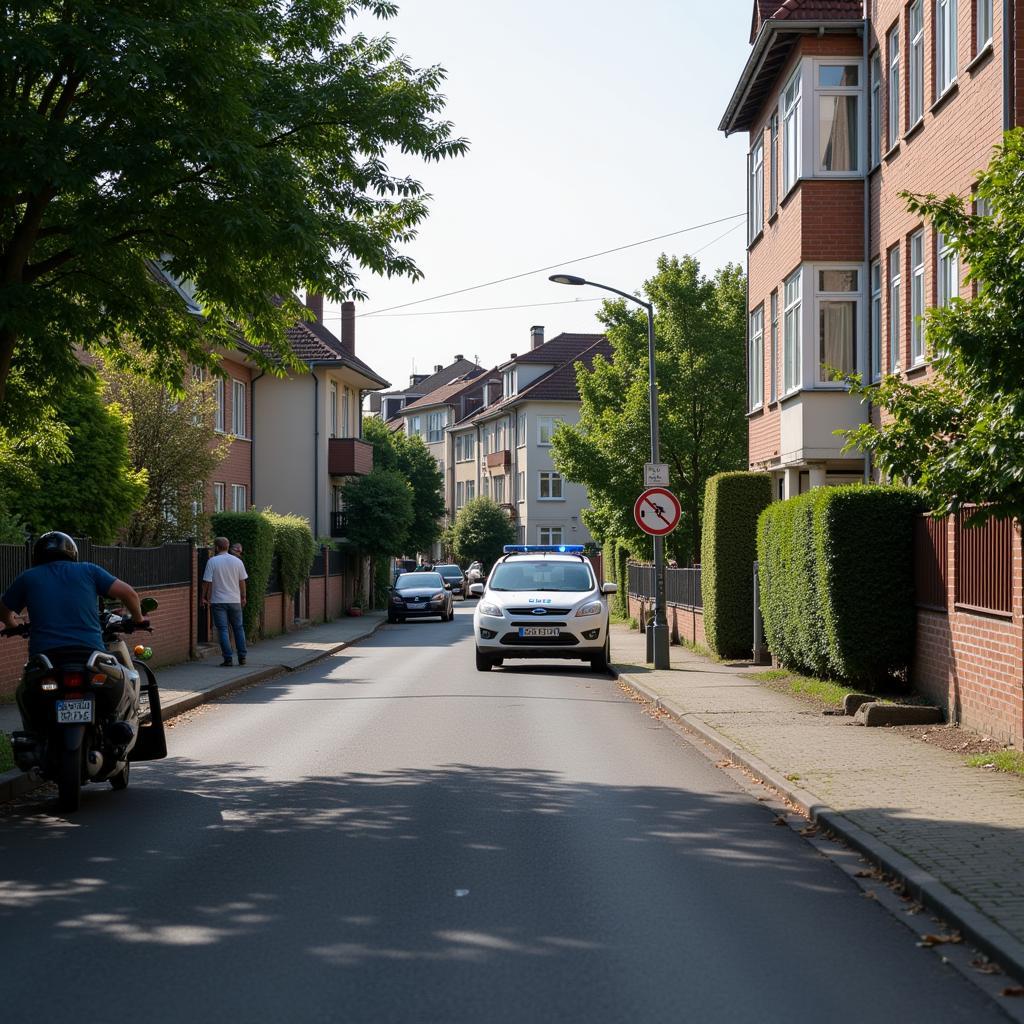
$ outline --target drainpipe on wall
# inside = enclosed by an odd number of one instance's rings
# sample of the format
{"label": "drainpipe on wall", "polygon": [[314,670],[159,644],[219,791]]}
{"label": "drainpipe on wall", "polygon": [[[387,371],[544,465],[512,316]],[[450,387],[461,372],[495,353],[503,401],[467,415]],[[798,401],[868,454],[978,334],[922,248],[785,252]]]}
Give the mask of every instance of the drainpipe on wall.
{"label": "drainpipe on wall", "polygon": [[256,420],[255,383],[264,376],[267,371],[261,371],[257,376],[251,379],[250,384],[250,499],[251,505],[256,506],[255,473]]}
{"label": "drainpipe on wall", "polygon": [[[870,167],[864,176],[864,263],[868,271],[865,290],[870,300],[871,283],[870,278],[871,269],[870,246],[871,229]],[[869,78],[870,1],[865,0],[863,7],[864,20],[863,35],[863,55],[865,76]],[[863,475],[865,484],[870,484],[872,477],[872,467],[870,451],[865,451],[863,461]],[[872,352],[873,340],[867,345],[867,379],[869,383],[873,380]],[[866,422],[872,422],[873,404],[869,398],[867,403]],[[871,125],[872,134],[876,131],[876,126]],[[870,152],[870,140],[866,151]],[[880,276],[883,269],[880,262]]]}
{"label": "drainpipe on wall", "polygon": [[320,536],[319,525],[319,414],[318,410],[319,392],[319,382],[315,372],[315,364],[310,364],[309,370],[314,383],[314,443],[313,447],[314,463],[314,537]]}
{"label": "drainpipe on wall", "polygon": [[1003,21],[1002,44],[1003,70],[1003,127],[1004,131],[1010,130],[1014,125],[1016,115],[1014,97],[1014,18],[1015,0],[1003,0]]}

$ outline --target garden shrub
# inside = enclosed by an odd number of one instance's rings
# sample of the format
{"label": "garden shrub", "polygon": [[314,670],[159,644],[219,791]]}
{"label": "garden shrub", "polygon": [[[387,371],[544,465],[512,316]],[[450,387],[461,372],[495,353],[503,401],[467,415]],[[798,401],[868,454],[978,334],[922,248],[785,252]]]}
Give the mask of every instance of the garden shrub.
{"label": "garden shrub", "polygon": [[278,561],[279,578],[283,593],[291,595],[307,580],[316,552],[316,544],[307,518],[295,515],[281,515],[268,508],[261,513],[274,529],[274,554]]}
{"label": "garden shrub", "polygon": [[856,485],[823,489],[770,505],[761,515],[757,529],[761,610],[769,647],[784,666],[815,675],[838,678],[868,690],[906,672],[913,654],[916,613],[914,600],[912,527],[914,515],[923,508],[918,494],[905,488]]}
{"label": "garden shrub", "polygon": [[274,555],[275,537],[274,528],[264,515],[256,511],[238,512],[224,512],[213,514],[211,521],[214,535],[227,537],[232,543],[239,542],[243,544],[243,559],[248,574],[247,587],[247,602],[243,612],[243,621],[247,635],[255,636],[257,631]]}
{"label": "garden shrub", "polygon": [[701,553],[701,583],[705,635],[709,648],[720,657],[733,658],[750,656],[753,648],[753,563],[757,556],[758,515],[771,503],[771,479],[766,473],[726,472],[708,478],[705,490]]}

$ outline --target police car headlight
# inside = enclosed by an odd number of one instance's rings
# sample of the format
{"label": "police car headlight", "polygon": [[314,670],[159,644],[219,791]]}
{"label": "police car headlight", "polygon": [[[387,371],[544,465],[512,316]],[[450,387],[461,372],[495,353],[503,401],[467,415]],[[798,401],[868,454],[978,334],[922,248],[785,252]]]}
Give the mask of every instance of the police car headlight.
{"label": "police car headlight", "polygon": [[593,601],[579,608],[576,613],[576,617],[583,617],[602,613],[604,607],[602,601]]}
{"label": "police car headlight", "polygon": [[494,604],[490,603],[480,603],[478,606],[478,611],[483,615],[498,617],[502,617],[502,612],[500,608]]}

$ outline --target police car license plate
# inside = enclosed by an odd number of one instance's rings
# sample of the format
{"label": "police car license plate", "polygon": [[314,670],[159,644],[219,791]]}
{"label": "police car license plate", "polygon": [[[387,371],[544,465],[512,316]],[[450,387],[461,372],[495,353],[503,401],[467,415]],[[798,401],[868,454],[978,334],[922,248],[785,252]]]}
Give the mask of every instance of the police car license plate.
{"label": "police car license plate", "polygon": [[520,627],[518,632],[520,638],[539,637],[558,637],[560,633],[559,627]]}
{"label": "police car license plate", "polygon": [[93,700],[83,699],[85,700],[64,700],[56,702],[57,724],[87,724],[93,722]]}

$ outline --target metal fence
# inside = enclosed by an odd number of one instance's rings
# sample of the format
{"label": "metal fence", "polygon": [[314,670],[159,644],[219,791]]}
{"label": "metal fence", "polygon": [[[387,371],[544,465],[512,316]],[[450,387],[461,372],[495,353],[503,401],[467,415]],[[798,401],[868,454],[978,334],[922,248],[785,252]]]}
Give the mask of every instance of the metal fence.
{"label": "metal fence", "polygon": [[[702,609],[703,605],[701,590],[701,568],[666,568],[665,573],[666,599],[667,604],[682,607]],[[647,600],[655,600],[655,571],[653,566],[629,563],[628,568],[628,587],[630,595]]]}
{"label": "metal fence", "polygon": [[328,562],[329,572],[331,576],[340,575],[344,570],[344,557],[341,551],[332,548],[329,552],[329,558]]}
{"label": "metal fence", "polygon": [[309,573],[310,577],[323,577],[325,573],[325,564],[324,551],[320,547],[314,557]]}
{"label": "metal fence", "polygon": [[[167,544],[157,547],[142,548],[96,545],[87,539],[77,539],[80,560],[94,562],[137,589],[151,589],[190,584],[192,576],[192,546],[188,543]],[[0,591],[5,590],[19,573],[31,565],[31,543],[0,545]]]}
{"label": "metal fence", "polygon": [[266,587],[265,595],[277,595],[281,593],[282,589],[280,577],[280,566],[279,559],[276,555],[272,560],[271,568]]}

